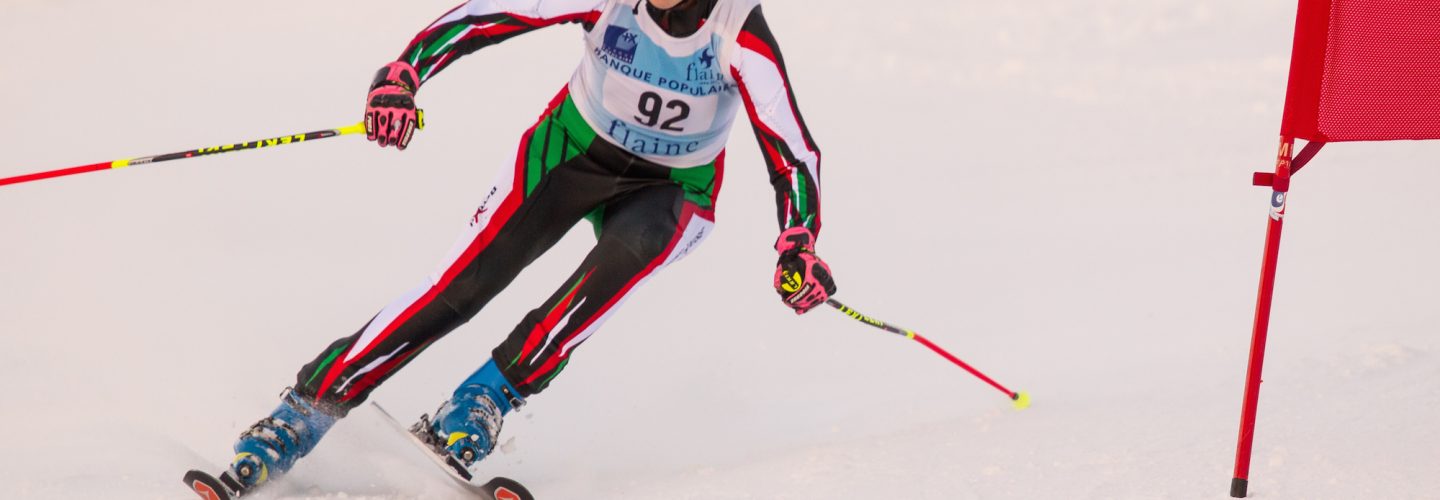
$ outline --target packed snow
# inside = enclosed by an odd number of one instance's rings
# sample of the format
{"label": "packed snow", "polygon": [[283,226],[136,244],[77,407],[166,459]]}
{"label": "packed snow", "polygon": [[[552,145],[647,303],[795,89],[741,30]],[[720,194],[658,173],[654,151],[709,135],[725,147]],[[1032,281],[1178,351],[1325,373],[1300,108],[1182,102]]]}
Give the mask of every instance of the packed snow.
{"label": "packed snow", "polygon": [[[1016,413],[1004,396],[920,346],[825,310],[795,318],[772,292],[774,199],[746,123],[733,136],[716,233],[699,251],[652,280],[579,351],[565,374],[505,424],[506,448],[485,471],[524,481],[541,499],[1180,499],[1227,498],[1269,192],[1249,186],[1250,172],[1271,168],[1287,74],[1295,2],[1287,0],[1196,0],[813,2],[770,0],[765,8],[785,55],[802,109],[824,154],[824,229],[817,248],[834,270],[842,299],[865,313],[918,330],[1006,385],[1033,393],[1033,407]],[[300,365],[431,272],[498,171],[513,161],[515,142],[567,78],[580,54],[579,27],[570,25],[523,37],[462,60],[418,95],[430,122],[407,152],[381,151],[356,137],[0,187],[0,498],[187,498],[179,477],[187,468],[222,468],[235,435],[272,408]],[[1430,186],[1440,184],[1436,143],[1332,145],[1294,181],[1252,470],[1252,498],[1436,498],[1440,492],[1440,231]],[[414,33],[456,2],[8,1],[0,5],[0,94],[5,96],[0,177],[355,123],[373,70],[394,57]],[[463,494],[367,408],[340,423],[315,453],[256,500],[463,498]],[[372,396],[403,419],[433,410],[527,311],[559,286],[593,240],[580,226],[470,323],[431,349]]]}

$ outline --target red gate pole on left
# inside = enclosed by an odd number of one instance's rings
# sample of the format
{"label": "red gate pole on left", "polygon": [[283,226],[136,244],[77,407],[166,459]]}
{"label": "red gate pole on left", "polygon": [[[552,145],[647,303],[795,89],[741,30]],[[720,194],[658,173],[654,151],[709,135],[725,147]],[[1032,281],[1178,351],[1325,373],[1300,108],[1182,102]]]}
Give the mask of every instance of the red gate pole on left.
{"label": "red gate pole on left", "polygon": [[1230,493],[1232,497],[1243,498],[1247,496],[1248,478],[1263,365],[1280,244],[1286,208],[1290,180],[1294,142],[1293,137],[1282,137],[1274,173],[1255,173],[1254,184],[1273,188],[1266,241],[1254,323],[1237,447],[1234,473]]}

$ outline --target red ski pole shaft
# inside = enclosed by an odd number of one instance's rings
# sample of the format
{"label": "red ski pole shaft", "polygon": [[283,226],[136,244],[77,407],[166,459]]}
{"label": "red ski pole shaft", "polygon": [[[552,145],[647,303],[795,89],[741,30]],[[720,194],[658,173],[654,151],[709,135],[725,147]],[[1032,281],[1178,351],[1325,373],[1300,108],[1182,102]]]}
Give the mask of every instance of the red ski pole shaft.
{"label": "red ski pole shaft", "polygon": [[1018,398],[1018,393],[1010,390],[942,348],[917,333],[913,333],[913,339],[972,374],[973,375],[1009,396],[1012,400]]}
{"label": "red ski pole shaft", "polygon": [[0,178],[0,186],[23,183],[91,172],[176,160],[227,153],[236,151],[251,150],[330,138],[350,134],[364,133],[363,122],[345,127],[283,136],[253,141],[201,148],[174,153],[91,164],[4,178]]}
{"label": "red ski pole shaft", "polygon": [[920,343],[1003,393],[1013,401],[1017,409],[1023,409],[1029,405],[1029,397],[1027,393],[1012,391],[965,362],[914,331],[895,326],[869,316],[865,315],[834,299],[828,299],[827,304],[849,317],[873,327],[911,339]]}

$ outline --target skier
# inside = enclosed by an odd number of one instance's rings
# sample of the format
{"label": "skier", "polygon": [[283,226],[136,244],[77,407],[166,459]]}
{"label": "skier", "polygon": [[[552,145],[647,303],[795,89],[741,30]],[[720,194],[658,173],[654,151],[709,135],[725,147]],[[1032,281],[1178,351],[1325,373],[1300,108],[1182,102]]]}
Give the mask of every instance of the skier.
{"label": "skier", "polygon": [[504,416],[547,387],[566,366],[575,351],[639,284],[695,249],[714,227],[713,211],[723,175],[726,142],[740,103],[745,105],[775,188],[781,234],[774,245],[779,257],[773,283],[785,303],[799,315],[823,303],[836,290],[827,266],[813,251],[820,223],[820,156],[795,103],[781,54],[756,0],[471,0],[447,13],[415,37],[398,59],[382,67],[371,85],[364,114],[368,140],[404,150],[424,120],[414,101],[416,90],[464,55],[536,29],[573,22],[584,27],[585,52],[572,78],[521,140],[516,161],[485,194],[446,261],[424,284],[389,304],[353,335],[335,341],[304,367],[274,412],[240,435],[230,473],[249,489],[285,473],[314,447],[332,425],[428,346],[475,315],[523,269],[584,218],[594,225],[598,241],[576,271],[549,299],[526,316],[475,373],[463,381],[432,417],[423,415],[415,429],[442,459],[471,469],[494,449]]}

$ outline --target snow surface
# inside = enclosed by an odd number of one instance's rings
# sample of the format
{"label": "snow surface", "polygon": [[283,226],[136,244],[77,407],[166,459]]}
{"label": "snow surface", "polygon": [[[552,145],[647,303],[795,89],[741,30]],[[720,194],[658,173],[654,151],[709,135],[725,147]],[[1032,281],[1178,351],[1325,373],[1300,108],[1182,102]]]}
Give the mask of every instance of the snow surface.
{"label": "snow surface", "polygon": [[[1250,171],[1270,169],[1284,89],[1295,3],[1277,0],[917,1],[894,5],[845,0],[817,3],[773,0],[766,5],[813,132],[825,153],[825,227],[819,249],[835,270],[843,300],[868,313],[918,330],[1003,382],[1034,393],[1034,407],[1016,414],[999,394],[920,347],[824,311],[795,319],[771,293],[773,199],[748,130],[735,133],[717,232],[698,253],[653,280],[584,347],[562,378],[506,424],[513,451],[494,458],[492,471],[523,480],[545,499],[1225,498],[1228,490],[1268,193],[1248,185]],[[269,410],[298,367],[432,270],[498,170],[510,164],[516,139],[567,77],[578,55],[578,28],[570,26],[518,39],[454,65],[419,96],[431,123],[406,154],[378,150],[352,138],[0,188],[0,498],[186,498],[178,477],[186,468],[223,465],[235,434]],[[1254,498],[1440,498],[1440,233],[1431,186],[1440,182],[1435,143],[1332,145],[1295,181],[1252,472]],[[356,121],[368,78],[420,28],[454,3],[373,1],[131,2],[8,0],[0,4],[2,176],[328,127]],[[359,410],[264,498],[458,498],[459,493],[373,415]],[[477,317],[378,390],[374,397],[403,419],[433,409],[527,310],[557,287],[589,245],[588,228],[579,228]]]}

